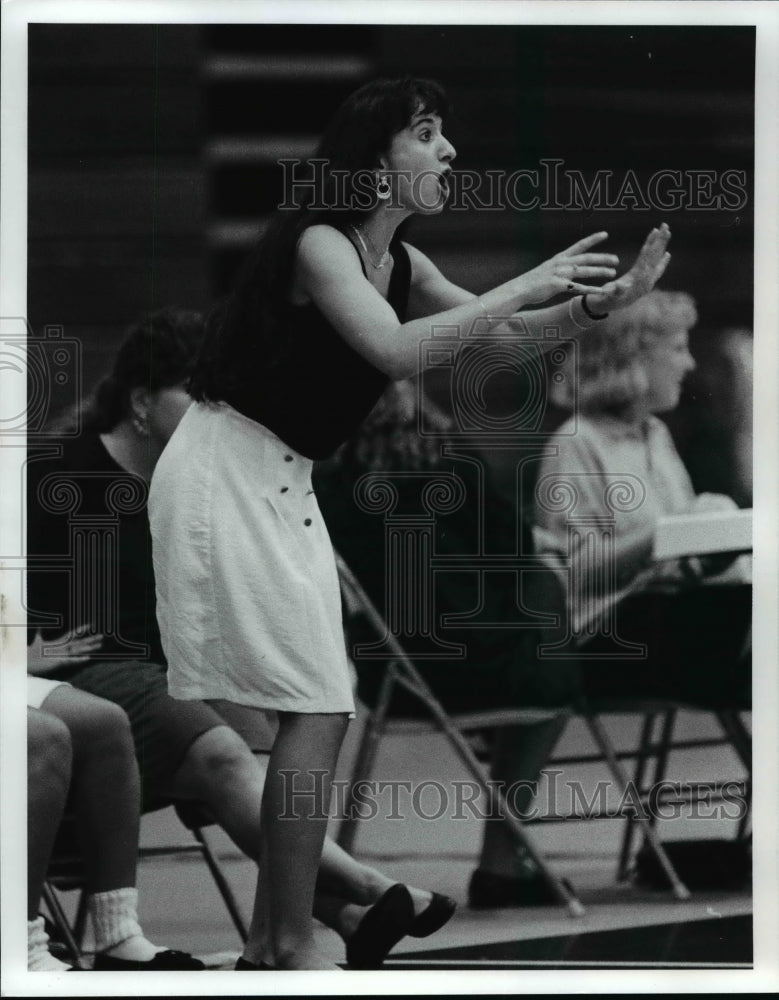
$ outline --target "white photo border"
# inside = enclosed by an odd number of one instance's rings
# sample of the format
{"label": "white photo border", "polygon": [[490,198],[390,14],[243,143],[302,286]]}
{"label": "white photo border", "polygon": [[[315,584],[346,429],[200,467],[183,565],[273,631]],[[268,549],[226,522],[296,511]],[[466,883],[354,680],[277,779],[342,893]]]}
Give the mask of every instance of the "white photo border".
{"label": "white photo border", "polygon": [[[312,0],[71,0],[3,0],[2,13],[2,199],[0,206],[0,317],[26,316],[26,189],[27,25],[32,22],[89,23],[233,23],[239,22],[433,24],[538,24],[753,25],[757,28],[755,222],[755,557],[755,662],[762,663],[754,709],[754,730],[763,735],[754,753],[755,802],[754,970],[511,971],[503,972],[350,973],[341,980],[338,974],[289,973],[268,979],[267,988],[272,994],[475,993],[769,992],[779,988],[779,879],[777,872],[779,813],[778,749],[779,703],[777,510],[779,506],[777,447],[779,373],[777,283],[779,268],[777,205],[779,150],[775,96],[779,91],[779,5],[769,2],[608,2],[551,0],[458,2],[410,0],[324,3]],[[25,770],[8,763],[24,760],[24,629],[3,629],[2,716],[0,751],[3,763],[0,809],[3,830],[2,887],[3,994],[7,996],[57,995],[61,996],[150,995],[245,995],[246,980],[222,973],[177,974],[166,980],[126,973],[120,982],[95,974],[71,976],[26,972],[23,922],[17,918],[23,903]],[[13,532],[21,525],[18,495],[0,491],[0,553],[21,551]],[[7,438],[0,440],[0,481],[17,481],[25,450]],[[18,382],[0,370],[0,392],[19,394]],[[13,595],[0,562],[0,586],[5,602]],[[21,412],[26,404],[23,396],[11,401]]]}

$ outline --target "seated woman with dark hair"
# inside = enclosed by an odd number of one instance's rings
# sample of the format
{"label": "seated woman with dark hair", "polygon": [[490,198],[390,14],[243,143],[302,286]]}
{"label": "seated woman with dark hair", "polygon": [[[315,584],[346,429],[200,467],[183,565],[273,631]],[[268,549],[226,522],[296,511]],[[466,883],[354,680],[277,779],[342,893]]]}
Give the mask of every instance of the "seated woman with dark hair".
{"label": "seated woman with dark hair", "polygon": [[[110,369],[80,414],[71,412],[59,421],[58,457],[32,458],[28,465],[28,552],[35,557],[89,556],[83,562],[73,561],[66,572],[29,568],[28,605],[31,615],[48,614],[61,622],[35,636],[33,649],[50,677],[73,685],[59,690],[112,703],[128,715],[141,772],[142,807],[146,811],[184,799],[203,804],[241,850],[256,861],[260,845],[259,828],[267,759],[277,727],[276,714],[221,700],[178,700],[169,695],[167,669],[155,612],[155,587],[146,501],[149,481],[158,458],[191,401],[184,388],[202,337],[204,321],[198,313],[167,307],[128,328]],[[317,881],[316,916],[342,936],[350,966],[377,965],[404,935],[426,936],[443,925],[454,912],[454,902],[438,894],[398,883],[379,870],[357,862],[327,838]]]}
{"label": "seated woman with dark hair", "polygon": [[567,628],[580,654],[584,693],[593,698],[670,697],[703,706],[737,707],[750,705],[751,686],[748,637],[751,615],[751,583],[741,560],[729,554],[654,563],[653,551],[660,516],[734,511],[738,505],[728,496],[696,493],[666,426],[655,414],[671,412],[679,401],[683,379],[696,366],[688,348],[688,332],[697,320],[695,305],[689,294],[655,291],[594,328],[580,341],[578,377],[567,382],[577,387],[579,409],[551,438],[552,447],[542,462],[536,490],[537,547],[567,567]]}

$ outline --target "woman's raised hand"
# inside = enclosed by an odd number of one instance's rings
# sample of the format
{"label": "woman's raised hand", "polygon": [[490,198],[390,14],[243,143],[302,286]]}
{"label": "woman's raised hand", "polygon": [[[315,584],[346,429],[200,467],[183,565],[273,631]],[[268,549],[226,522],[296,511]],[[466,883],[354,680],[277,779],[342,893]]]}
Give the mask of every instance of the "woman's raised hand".
{"label": "woman's raised hand", "polygon": [[670,228],[664,223],[658,228],[652,229],[631,269],[623,275],[598,289],[588,291],[588,303],[592,311],[599,313],[606,313],[628,306],[651,290],[664,272],[670,259],[670,255],[666,249],[671,236]]}
{"label": "woman's raised hand", "polygon": [[587,283],[593,280],[615,278],[619,259],[613,254],[588,252],[591,247],[607,239],[607,232],[599,232],[584,238],[533,269],[517,278],[519,294],[524,304],[540,303],[565,292],[584,294],[601,293],[602,287]]}

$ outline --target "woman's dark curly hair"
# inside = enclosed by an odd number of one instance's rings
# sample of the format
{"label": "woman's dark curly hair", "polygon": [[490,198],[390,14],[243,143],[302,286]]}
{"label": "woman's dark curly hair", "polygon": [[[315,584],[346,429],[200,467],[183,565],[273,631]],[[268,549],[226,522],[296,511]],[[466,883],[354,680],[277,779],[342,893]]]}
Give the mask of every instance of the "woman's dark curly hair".
{"label": "woman's dark curly hair", "polygon": [[[161,389],[185,384],[189,379],[197,353],[202,343],[205,325],[203,316],[198,312],[169,306],[150,314],[127,328],[113,361],[111,369],[99,382],[80,408],[82,429],[100,433],[109,432],[130,413],[130,396],[133,389],[144,386],[154,393]],[[62,432],[75,424],[77,414],[69,411],[56,421],[54,429]]]}
{"label": "woman's dark curly hair", "polygon": [[278,210],[243,267],[231,295],[209,316],[207,335],[188,388],[194,399],[218,401],[247,378],[245,345],[252,344],[251,357],[259,358],[264,366],[274,365],[284,350],[282,331],[296,249],[302,233],[311,225],[326,223],[342,231],[377,205],[371,176],[379,166],[379,157],[387,151],[393,137],[407,127],[415,114],[422,111],[444,117],[448,112],[448,102],[440,85],[433,81],[408,77],[397,79],[382,79],[368,83],[351,95],[338,109],[309,164],[310,173],[293,207]]}

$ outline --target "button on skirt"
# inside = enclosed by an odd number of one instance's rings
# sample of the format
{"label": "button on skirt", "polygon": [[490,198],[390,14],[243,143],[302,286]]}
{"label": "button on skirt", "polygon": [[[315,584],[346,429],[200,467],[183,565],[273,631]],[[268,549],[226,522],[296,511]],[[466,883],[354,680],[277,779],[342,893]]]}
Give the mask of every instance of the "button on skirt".
{"label": "button on skirt", "polygon": [[220,698],[255,707],[304,713],[354,713],[354,702],[343,633],[339,587],[332,546],[311,485],[312,462],[291,449],[268,429],[224,404],[194,403],[187,411],[160,458],[151,483],[148,508],[151,527],[159,625],[168,665],[170,695],[184,700]]}

